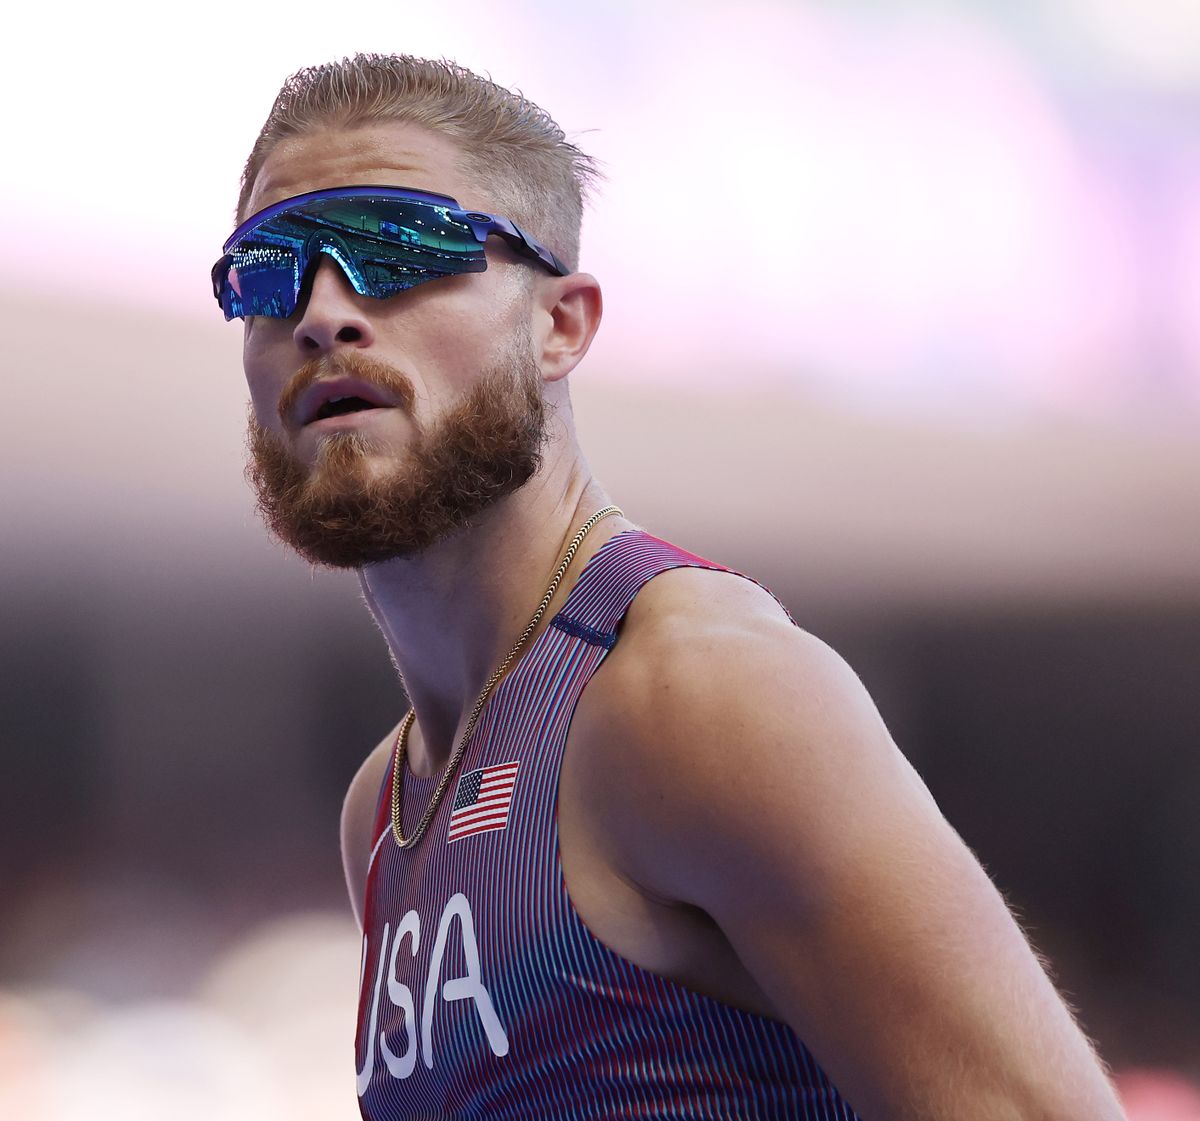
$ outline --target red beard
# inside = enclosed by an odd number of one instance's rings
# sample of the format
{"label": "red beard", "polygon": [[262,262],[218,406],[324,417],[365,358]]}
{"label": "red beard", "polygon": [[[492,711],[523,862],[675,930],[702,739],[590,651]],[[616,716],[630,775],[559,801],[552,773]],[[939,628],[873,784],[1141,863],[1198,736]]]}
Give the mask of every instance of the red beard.
{"label": "red beard", "polygon": [[[337,568],[352,568],[417,554],[471,524],[473,518],[526,483],[538,471],[547,431],[539,368],[532,357],[531,339],[525,338],[479,380],[453,408],[426,431],[414,422],[414,432],[392,468],[382,475],[368,473],[364,456],[372,448],[368,438],[357,432],[338,432],[324,437],[312,469],[296,458],[282,438],[262,427],[250,411],[247,442],[250,460],[245,471],[257,494],[257,507],[272,534],[313,564]],[[313,381],[335,370],[373,383],[388,391],[410,414],[414,395],[410,381],[397,371],[352,351],[331,362],[327,358],[304,364],[281,396],[280,413],[286,416],[298,397]]]}

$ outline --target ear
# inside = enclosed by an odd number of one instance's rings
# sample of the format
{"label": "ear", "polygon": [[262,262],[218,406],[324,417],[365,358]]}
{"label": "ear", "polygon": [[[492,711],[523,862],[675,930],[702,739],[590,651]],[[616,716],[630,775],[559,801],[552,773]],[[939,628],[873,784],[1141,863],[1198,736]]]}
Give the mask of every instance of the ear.
{"label": "ear", "polygon": [[594,277],[586,273],[573,273],[565,277],[545,279],[534,297],[537,317],[534,338],[539,345],[543,380],[549,382],[561,380],[575,368],[587,352],[601,321],[603,306],[600,286]]}

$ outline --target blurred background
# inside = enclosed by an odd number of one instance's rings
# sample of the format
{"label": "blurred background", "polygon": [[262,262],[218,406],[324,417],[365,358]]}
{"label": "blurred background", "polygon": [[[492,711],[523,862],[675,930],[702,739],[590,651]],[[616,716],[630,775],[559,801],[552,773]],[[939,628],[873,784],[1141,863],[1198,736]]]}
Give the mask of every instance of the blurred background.
{"label": "blurred background", "polygon": [[349,775],[402,711],[387,653],[348,577],[313,571],[265,539],[243,478],[240,326],[222,321],[207,276],[231,223],[240,167],[285,75],[358,49],[452,57],[541,103],[608,172],[585,221],[583,263],[606,285],[606,324],[574,383],[577,418],[595,471],[631,517],[656,534],[760,578],[860,672],[898,742],[1011,903],[1114,1071],[1136,1121],[1200,1119],[1200,523],[1200,6],[1190,0],[682,2],[397,4],[146,7],[30,4],[10,15],[1,77],[7,174],[0,178],[4,386],[18,405],[0,444],[0,790],[0,1116],[345,1120],[355,1116],[352,1035],[360,947],[339,876],[336,817]]}

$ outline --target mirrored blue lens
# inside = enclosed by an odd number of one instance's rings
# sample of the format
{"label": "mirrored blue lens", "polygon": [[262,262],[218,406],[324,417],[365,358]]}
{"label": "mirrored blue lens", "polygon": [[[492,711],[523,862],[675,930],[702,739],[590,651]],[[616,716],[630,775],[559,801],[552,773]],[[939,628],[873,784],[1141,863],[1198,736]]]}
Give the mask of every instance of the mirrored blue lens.
{"label": "mirrored blue lens", "polygon": [[226,319],[249,315],[286,318],[293,314],[310,271],[323,253],[337,261],[357,293],[383,299],[429,280],[487,269],[483,246],[470,225],[455,216],[449,207],[417,199],[364,195],[304,199],[252,225],[233,241],[213,277]]}

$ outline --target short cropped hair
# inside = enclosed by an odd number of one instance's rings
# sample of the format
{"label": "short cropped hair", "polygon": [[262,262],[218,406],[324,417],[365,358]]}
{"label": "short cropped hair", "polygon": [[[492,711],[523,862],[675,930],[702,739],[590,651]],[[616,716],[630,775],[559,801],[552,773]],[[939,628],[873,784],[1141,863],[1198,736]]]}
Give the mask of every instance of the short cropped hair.
{"label": "short cropped hair", "polygon": [[272,148],[282,140],[318,127],[352,127],[383,122],[410,123],[444,135],[459,147],[464,172],[488,194],[488,204],[554,251],[571,269],[577,269],[583,203],[591,186],[601,177],[597,162],[567,140],[563,131],[546,112],[523,96],[448,60],[427,60],[407,55],[359,54],[338,61],[301,69],[286,79],[260,132],[242,173],[238,220],[244,220],[254,182]]}

